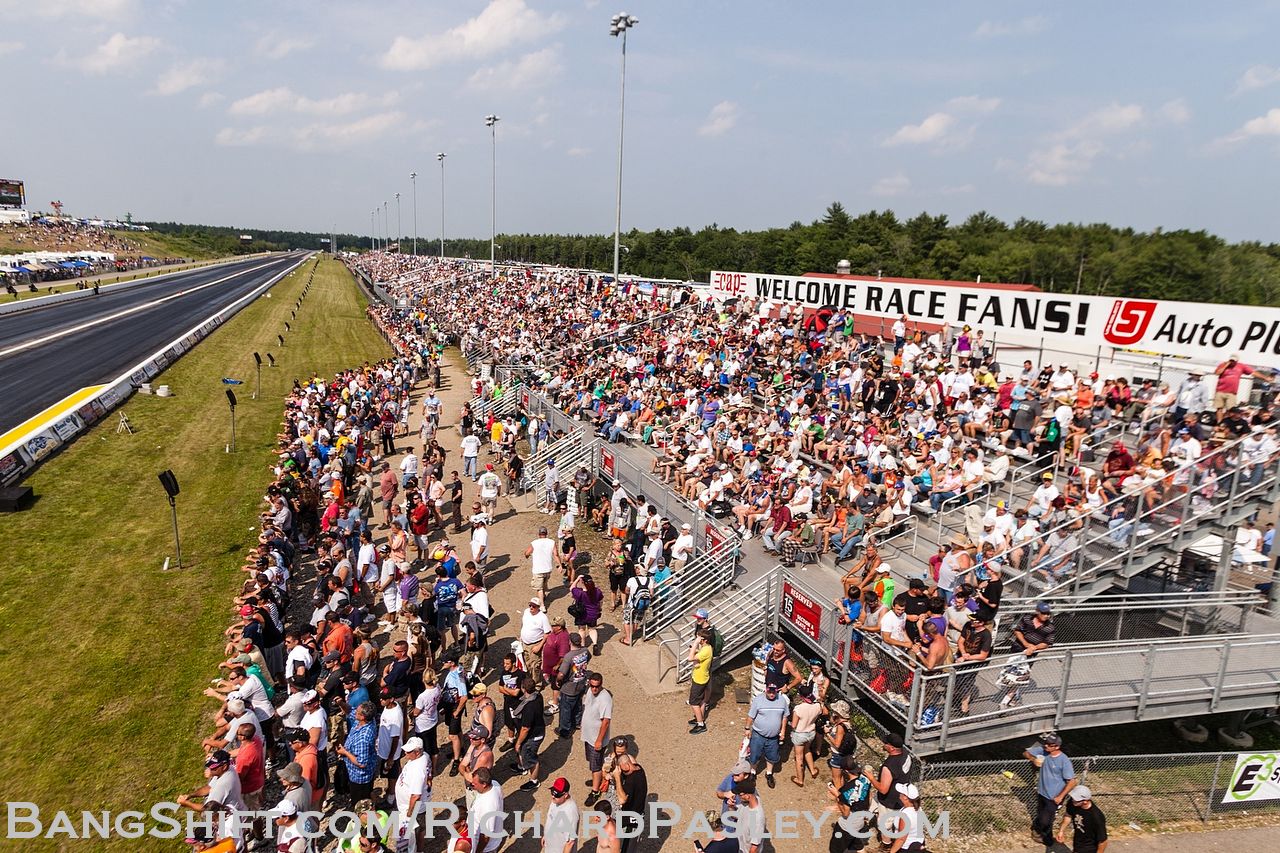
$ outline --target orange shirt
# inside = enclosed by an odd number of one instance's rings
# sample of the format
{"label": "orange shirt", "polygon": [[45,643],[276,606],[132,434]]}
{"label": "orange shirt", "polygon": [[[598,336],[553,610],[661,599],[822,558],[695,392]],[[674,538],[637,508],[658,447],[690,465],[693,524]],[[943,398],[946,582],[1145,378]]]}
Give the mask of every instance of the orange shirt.
{"label": "orange shirt", "polygon": [[322,650],[324,654],[334,651],[339,652],[344,663],[350,663],[354,649],[354,636],[349,626],[344,623],[337,622],[330,629],[322,642]]}
{"label": "orange shirt", "polygon": [[303,777],[311,783],[313,791],[313,803],[323,801],[324,791],[317,784],[319,778],[318,769],[318,760],[317,751],[314,745],[308,744],[301,749],[295,752],[293,760],[299,764]]}

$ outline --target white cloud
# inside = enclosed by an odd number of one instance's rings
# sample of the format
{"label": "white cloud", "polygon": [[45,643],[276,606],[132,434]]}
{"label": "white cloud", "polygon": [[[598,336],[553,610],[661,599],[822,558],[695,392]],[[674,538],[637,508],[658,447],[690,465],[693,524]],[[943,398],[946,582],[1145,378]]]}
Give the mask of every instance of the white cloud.
{"label": "white cloud", "polygon": [[900,195],[911,188],[911,180],[901,173],[879,179],[869,190],[874,195],[884,197]]}
{"label": "white cloud", "polygon": [[1185,100],[1180,98],[1166,102],[1160,107],[1157,114],[1164,120],[1173,124],[1185,124],[1191,119],[1191,112]]}
{"label": "white cloud", "polygon": [[[1064,186],[1079,181],[1103,154],[1112,153],[1104,140],[1145,125],[1148,119],[1147,111],[1140,105],[1112,103],[1087,114],[1031,152],[1024,170],[1028,181],[1043,186]],[[1167,102],[1157,111],[1157,115],[1167,121],[1180,123],[1189,119],[1190,111],[1181,100]]]}
{"label": "white cloud", "polygon": [[983,21],[974,32],[974,36],[980,38],[990,38],[1016,36],[1031,36],[1042,32],[1047,28],[1048,22],[1043,16],[1033,16],[1010,22]]}
{"label": "white cloud", "polygon": [[1081,138],[1114,133],[1129,129],[1141,123],[1145,117],[1143,107],[1135,104],[1122,105],[1117,103],[1112,103],[1087,115],[1065,131],[1069,137]]}
{"label": "white cloud", "polygon": [[566,22],[564,16],[557,14],[546,15],[530,9],[523,0],[492,0],[480,14],[442,33],[432,33],[416,38],[398,35],[380,61],[384,67],[396,70],[421,70],[457,60],[484,58],[522,43],[536,41],[563,28]]}
{"label": "white cloud", "polygon": [[285,112],[333,116],[347,115],[371,108],[383,108],[391,106],[399,100],[399,93],[391,92],[381,96],[372,96],[362,93],[345,93],[318,100],[296,94],[289,87],[277,87],[242,98],[232,103],[228,109],[228,114],[242,116],[266,115],[270,113]]}
{"label": "white cloud", "polygon": [[560,49],[556,46],[528,54],[515,61],[507,61],[495,66],[477,70],[468,80],[468,85],[479,90],[501,90],[506,91],[533,88],[547,83],[559,75],[562,69],[558,56]]}
{"label": "white cloud", "polygon": [[160,75],[152,92],[157,95],[168,96],[178,94],[191,88],[209,83],[219,75],[225,65],[221,60],[211,59],[196,59],[173,66]]}
{"label": "white cloud", "polygon": [[15,41],[0,41],[0,56],[4,56],[22,51],[25,47],[23,43]]}
{"label": "white cloud", "polygon": [[305,152],[342,150],[373,140],[383,138],[390,132],[403,128],[407,116],[401,111],[385,111],[345,122],[323,121],[297,126],[280,126],[258,125],[247,128],[222,128],[215,136],[214,142],[220,146],[233,147],[264,146]]}
{"label": "white cloud", "polygon": [[73,17],[78,19],[91,18],[102,20],[117,20],[127,17],[134,11],[136,4],[135,0],[0,0],[0,17],[8,18],[14,17],[54,19],[68,17]]}
{"label": "white cloud", "polygon": [[264,35],[255,42],[255,52],[260,56],[273,60],[279,60],[293,53],[306,50],[313,46],[314,42],[310,38],[273,35]]}
{"label": "white cloud", "polygon": [[947,102],[947,107],[955,111],[984,114],[991,113],[999,107],[1002,102],[1000,98],[985,98],[977,96],[963,96],[954,98]]}
{"label": "white cloud", "polygon": [[141,60],[161,46],[161,40],[147,36],[130,37],[117,32],[88,54],[78,59],[69,59],[64,52],[59,55],[62,63],[72,65],[92,74],[105,74],[133,67]]}
{"label": "white cloud", "polygon": [[1245,71],[1238,80],[1234,94],[1239,95],[1251,91],[1267,87],[1280,82],[1280,69],[1263,64],[1256,64]]}
{"label": "white cloud", "polygon": [[698,135],[708,137],[714,137],[722,135],[732,129],[736,124],[739,117],[739,106],[733,101],[722,101],[712,107],[706,120],[698,130]]}
{"label": "white cloud", "polygon": [[920,144],[940,141],[955,124],[955,117],[947,113],[937,112],[925,118],[921,123],[914,125],[905,125],[897,130],[894,134],[884,141],[883,145],[888,147],[905,144]]}
{"label": "white cloud", "polygon": [[566,152],[567,155],[573,157],[581,157],[590,154],[592,149],[584,147],[571,147]]}
{"label": "white cloud", "polygon": [[225,100],[225,96],[218,92],[208,92],[201,96],[198,102],[199,108],[207,108],[215,105]]}
{"label": "white cloud", "polygon": [[944,195],[955,195],[973,192],[977,189],[974,184],[962,184],[964,185],[944,186],[939,189],[939,192]]}
{"label": "white cloud", "polygon": [[1273,108],[1263,115],[1248,121],[1234,132],[1216,141],[1217,146],[1232,145],[1244,142],[1260,137],[1273,137],[1280,136],[1280,108]]}

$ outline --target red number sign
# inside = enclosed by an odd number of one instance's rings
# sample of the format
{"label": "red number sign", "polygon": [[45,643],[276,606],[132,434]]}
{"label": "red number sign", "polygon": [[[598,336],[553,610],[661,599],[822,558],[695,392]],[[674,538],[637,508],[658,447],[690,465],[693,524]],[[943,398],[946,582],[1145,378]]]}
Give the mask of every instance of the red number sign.
{"label": "red number sign", "polygon": [[615,474],[614,456],[611,451],[602,449],[601,454],[601,470],[612,478]]}
{"label": "red number sign", "polygon": [[820,641],[820,628],[822,612],[814,600],[798,590],[788,582],[784,582],[782,598],[782,613],[784,618],[800,631],[815,641]]}

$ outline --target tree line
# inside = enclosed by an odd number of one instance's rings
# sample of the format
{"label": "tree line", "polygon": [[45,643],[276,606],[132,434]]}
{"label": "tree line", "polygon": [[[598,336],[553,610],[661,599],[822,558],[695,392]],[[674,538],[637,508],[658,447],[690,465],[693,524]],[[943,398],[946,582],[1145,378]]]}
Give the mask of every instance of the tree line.
{"label": "tree line", "polygon": [[[835,272],[839,260],[848,260],[854,274],[889,277],[1027,283],[1047,291],[1239,304],[1280,305],[1280,244],[1251,242],[1230,243],[1205,231],[1140,231],[1103,224],[1050,224],[1022,217],[1010,225],[985,212],[975,213],[957,225],[946,216],[923,213],[903,221],[890,210],[851,214],[837,201],[816,221],[757,231],[741,231],[712,224],[695,231],[685,227],[623,233],[622,273],[645,277],[706,281],[711,269],[738,270],[788,275]],[[611,235],[501,234],[496,238],[498,259],[611,270],[614,240]],[[241,233],[254,234],[256,251],[269,246],[318,248],[321,234],[247,229],[206,229],[236,237]],[[446,255],[489,258],[488,239],[459,239],[446,241]],[[368,247],[368,238],[338,234],[339,248],[360,250]],[[438,255],[439,242],[420,237],[418,254]],[[198,228],[163,222],[155,230]]]}

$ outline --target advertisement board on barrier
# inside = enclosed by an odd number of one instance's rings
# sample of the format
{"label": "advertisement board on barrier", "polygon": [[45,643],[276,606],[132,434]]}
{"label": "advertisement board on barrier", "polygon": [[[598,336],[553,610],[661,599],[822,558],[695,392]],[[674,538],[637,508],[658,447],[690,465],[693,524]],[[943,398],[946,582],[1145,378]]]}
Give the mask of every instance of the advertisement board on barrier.
{"label": "advertisement board on barrier", "polygon": [[607,449],[601,449],[601,470],[611,478],[615,476],[615,464],[613,452]]}
{"label": "advertisement board on barrier", "polygon": [[52,453],[59,446],[60,441],[54,432],[47,430],[25,441],[23,451],[33,464],[43,459]]}
{"label": "advertisement board on barrier", "polygon": [[782,596],[782,616],[798,630],[816,642],[820,642],[820,637],[822,610],[814,600],[797,589],[789,582],[784,582]]}
{"label": "advertisement board on barrier", "polygon": [[91,400],[77,410],[76,414],[85,426],[95,423],[105,412],[101,403],[97,400]]}
{"label": "advertisement board on barrier", "polygon": [[18,479],[26,469],[26,465],[20,454],[16,451],[0,458],[0,484],[6,485]]}
{"label": "advertisement board on barrier", "polygon": [[1048,345],[1074,345],[1073,349],[1101,346],[1138,349],[1156,354],[1222,361],[1229,353],[1241,353],[1244,361],[1280,355],[1280,307],[1213,305],[1175,301],[1075,295],[1027,290],[985,288],[979,284],[849,276],[786,276],[741,272],[712,271],[711,293],[717,299],[754,297],[776,303],[789,303],[811,308],[831,307],[869,316],[897,318],[906,315],[910,320],[1013,332],[1044,339]]}
{"label": "advertisement board on barrier", "polygon": [[1236,764],[1226,788],[1221,803],[1226,804],[1261,803],[1280,800],[1280,752],[1268,752],[1266,753],[1242,753],[1237,755]]}
{"label": "advertisement board on barrier", "polygon": [[65,443],[71,439],[81,428],[81,423],[76,415],[72,414],[53,424],[53,429],[61,441]]}

